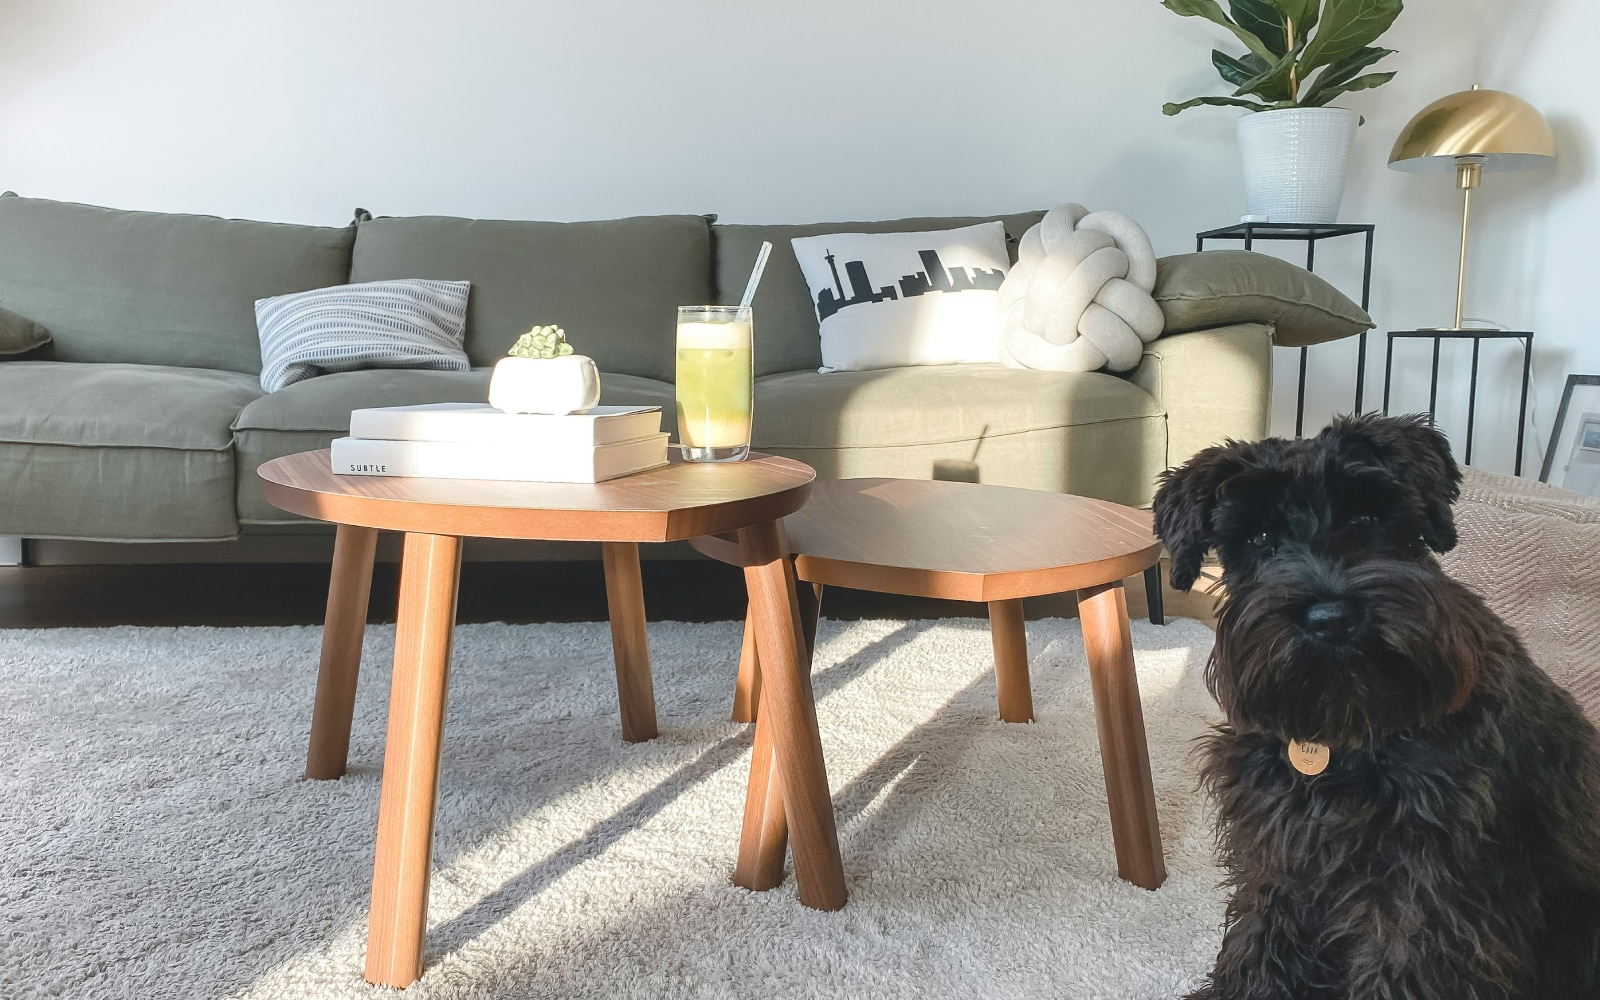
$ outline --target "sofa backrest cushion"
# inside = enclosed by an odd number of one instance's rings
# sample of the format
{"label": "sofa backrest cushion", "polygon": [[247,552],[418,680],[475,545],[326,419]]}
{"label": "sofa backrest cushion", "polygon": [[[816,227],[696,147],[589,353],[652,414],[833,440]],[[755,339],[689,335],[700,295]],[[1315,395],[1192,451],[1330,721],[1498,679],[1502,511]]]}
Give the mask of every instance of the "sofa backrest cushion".
{"label": "sofa backrest cushion", "polygon": [[573,223],[474,220],[445,217],[379,218],[359,224],[352,266],[352,282],[412,277],[471,281],[465,348],[474,365],[488,365],[503,357],[521,333],[536,325],[560,325],[577,352],[593,358],[601,370],[670,381],[674,378],[676,306],[706,304],[711,300],[709,220],[701,216],[665,216]]}
{"label": "sofa backrest cushion", "polygon": [[795,238],[837,233],[892,233],[955,229],[998,219],[1005,224],[1011,261],[1016,262],[1016,241],[1044,216],[1042,211],[1009,215],[980,217],[918,218],[871,222],[851,222],[792,225],[713,225],[717,302],[727,305],[739,302],[762,241],[770,241],[774,247],[753,305],[753,318],[755,365],[758,376],[790,371],[814,370],[822,365],[819,325],[813,301],[789,240]]}
{"label": "sofa backrest cushion", "polygon": [[0,305],[48,328],[54,341],[45,349],[51,361],[137,363],[259,373],[260,357],[254,307],[256,299],[347,282],[354,227],[332,228],[223,219],[217,217],[114,210],[86,205],[7,195],[0,197]]}

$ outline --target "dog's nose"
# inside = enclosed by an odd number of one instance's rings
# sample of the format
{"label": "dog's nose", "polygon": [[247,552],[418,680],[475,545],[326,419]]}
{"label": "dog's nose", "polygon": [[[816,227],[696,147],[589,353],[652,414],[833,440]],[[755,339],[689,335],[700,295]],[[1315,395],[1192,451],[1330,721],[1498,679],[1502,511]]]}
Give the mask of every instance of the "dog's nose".
{"label": "dog's nose", "polygon": [[1345,628],[1350,623],[1351,609],[1347,601],[1339,600],[1328,600],[1315,603],[1308,608],[1305,615],[1307,627],[1314,632],[1326,635]]}

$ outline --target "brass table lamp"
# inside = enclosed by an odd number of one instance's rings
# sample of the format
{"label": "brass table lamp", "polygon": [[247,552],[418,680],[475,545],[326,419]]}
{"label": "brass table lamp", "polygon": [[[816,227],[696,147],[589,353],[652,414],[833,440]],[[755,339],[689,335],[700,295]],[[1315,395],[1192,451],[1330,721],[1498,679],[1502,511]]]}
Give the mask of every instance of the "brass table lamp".
{"label": "brass table lamp", "polygon": [[1542,115],[1530,104],[1508,93],[1475,87],[1447,96],[1422,109],[1401,131],[1388,160],[1393,169],[1414,173],[1455,172],[1457,187],[1463,191],[1463,213],[1454,328],[1462,330],[1472,191],[1480,186],[1483,172],[1502,172],[1529,169],[1553,162],[1556,154],[1553,134]]}

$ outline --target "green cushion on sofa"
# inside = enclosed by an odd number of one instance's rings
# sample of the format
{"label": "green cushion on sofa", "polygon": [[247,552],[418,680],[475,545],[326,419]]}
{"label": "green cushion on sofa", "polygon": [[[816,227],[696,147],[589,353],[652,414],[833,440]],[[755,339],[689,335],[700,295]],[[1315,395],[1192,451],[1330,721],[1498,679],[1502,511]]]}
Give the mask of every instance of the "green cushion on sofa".
{"label": "green cushion on sofa", "polygon": [[0,308],[0,357],[24,354],[42,346],[51,340],[49,331],[41,325],[5,308]]}
{"label": "green cushion on sofa", "polygon": [[1240,323],[1260,323],[1275,327],[1275,346],[1302,346],[1355,336],[1376,325],[1362,308],[1323,279],[1295,265],[1268,255],[1245,251],[1219,250],[1160,258],[1154,295],[1166,319],[1164,333],[1173,334]]}
{"label": "green cushion on sofa", "polygon": [[1155,471],[1166,464],[1166,424],[1163,410],[1150,394],[1123,379],[1102,373],[1063,373],[1010,369],[995,364],[909,367],[865,372],[793,372],[760,378],[756,382],[753,435],[755,448],[807,462],[824,478],[887,477],[934,479],[937,463],[974,461],[981,482],[1087,495],[1138,506],[1150,503]]}
{"label": "green cushion on sofa", "polygon": [[[464,372],[409,370],[371,370],[331,374],[293,384],[246,405],[233,423],[237,449],[239,519],[247,523],[289,523],[303,520],[270,505],[262,493],[256,471],[263,462],[292,453],[328,447],[333,438],[348,434],[351,409],[437,402],[483,402],[487,397],[490,369],[482,368]],[[622,374],[601,373],[602,402],[612,405],[662,405],[664,429],[670,429],[674,402],[671,384]]]}
{"label": "green cushion on sofa", "polygon": [[221,371],[157,366],[19,361],[0,366],[0,482],[0,534],[118,540],[217,540],[236,535],[234,454],[230,425],[242,407],[262,394],[255,376]]}
{"label": "green cushion on sofa", "polygon": [[711,300],[709,222],[703,216],[665,216],[575,223],[474,220],[445,217],[379,218],[359,225],[350,278],[354,283],[403,277],[471,281],[465,348],[473,365],[489,365],[505,355],[519,335],[535,325],[560,325],[577,352],[592,357],[600,369],[662,380],[674,379],[676,306],[705,304]]}
{"label": "green cushion on sofa", "polygon": [[[711,228],[715,247],[717,301],[726,305],[739,302],[762,241],[770,241],[774,247],[754,303],[755,367],[758,375],[816,369],[822,364],[819,326],[813,301],[790,244],[790,239],[832,233],[885,233],[947,230],[1000,219],[1005,225],[1008,236],[1017,240],[1044,216],[1042,212],[980,217],[918,218],[871,222],[852,222],[794,225],[716,225]],[[1013,261],[1016,251],[1014,242],[1010,247]]]}
{"label": "green cushion on sofa", "polygon": [[354,229],[239,221],[203,216],[124,211],[8,195],[0,196],[0,303],[50,329],[53,340],[47,357],[60,361],[115,362],[218,369],[255,374],[261,369],[253,302],[259,298],[347,282]]}

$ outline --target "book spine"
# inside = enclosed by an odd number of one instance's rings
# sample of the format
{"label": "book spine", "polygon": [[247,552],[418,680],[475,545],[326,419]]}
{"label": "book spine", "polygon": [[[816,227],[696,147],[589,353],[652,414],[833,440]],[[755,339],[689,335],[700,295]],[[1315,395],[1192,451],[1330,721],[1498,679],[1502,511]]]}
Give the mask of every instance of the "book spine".
{"label": "book spine", "polygon": [[332,444],[332,470],[335,474],[403,477],[580,483],[588,483],[665,463],[665,434],[600,449],[509,449],[501,445],[452,442],[429,442],[338,438]]}
{"label": "book spine", "polygon": [[662,431],[660,410],[595,418],[572,418],[513,415],[408,412],[379,409],[352,410],[349,437],[361,439],[430,442],[441,441],[515,446],[535,441],[546,447],[573,448],[591,448],[635,439]]}

